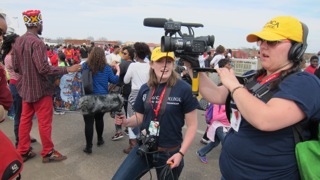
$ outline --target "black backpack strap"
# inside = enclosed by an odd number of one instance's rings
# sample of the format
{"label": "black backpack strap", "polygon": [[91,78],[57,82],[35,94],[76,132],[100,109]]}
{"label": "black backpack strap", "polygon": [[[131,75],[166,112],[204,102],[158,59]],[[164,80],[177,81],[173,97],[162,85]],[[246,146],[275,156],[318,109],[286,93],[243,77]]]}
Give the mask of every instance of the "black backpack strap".
{"label": "black backpack strap", "polygon": [[165,93],[163,101],[160,108],[159,115],[160,117],[164,112],[166,107],[167,101],[171,91],[171,87],[169,86],[168,86]]}
{"label": "black backpack strap", "polygon": [[[265,102],[268,102],[272,97],[274,93],[272,92],[274,91],[270,91],[269,83],[261,84],[254,80],[254,77],[250,77],[250,79],[248,79],[243,83],[245,83],[244,86],[255,96],[261,99]],[[230,92],[227,98],[225,103],[226,107],[226,114],[229,121],[230,121],[230,119],[231,107],[230,102],[232,98],[230,94]]]}
{"label": "black backpack strap", "polygon": [[[171,91],[171,87],[169,85],[166,89],[166,92],[165,92],[163,101],[160,108],[159,115],[159,116],[163,114],[165,110],[167,102],[169,96]],[[152,91],[152,89],[150,89],[147,95],[146,100],[144,104],[144,108],[146,109],[149,101],[151,100],[149,99],[153,97],[151,97]]]}
{"label": "black backpack strap", "polygon": [[303,129],[300,123],[298,123],[294,125],[293,124],[292,128],[294,136],[295,144],[297,144],[297,143],[305,141],[305,139],[303,135]]}

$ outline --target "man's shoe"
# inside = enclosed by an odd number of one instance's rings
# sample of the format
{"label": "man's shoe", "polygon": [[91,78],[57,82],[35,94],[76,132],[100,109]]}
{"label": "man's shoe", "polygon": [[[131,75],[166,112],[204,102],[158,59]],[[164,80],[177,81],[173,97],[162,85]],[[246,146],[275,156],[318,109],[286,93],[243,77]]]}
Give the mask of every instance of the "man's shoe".
{"label": "man's shoe", "polygon": [[38,141],[34,138],[31,138],[31,143],[34,143]]}
{"label": "man's shoe", "polygon": [[51,152],[50,152],[45,156],[43,158],[42,162],[45,163],[52,162],[56,162],[61,161],[67,159],[67,158],[68,157],[64,156],[57,151],[53,149]]}
{"label": "man's shoe", "polygon": [[21,155],[21,156],[23,160],[23,162],[25,162],[30,159],[35,157],[36,155],[36,153],[35,153],[30,150],[26,153]]}
{"label": "man's shoe", "polygon": [[112,141],[118,140],[124,137],[122,132],[119,132],[117,133],[112,137]]}

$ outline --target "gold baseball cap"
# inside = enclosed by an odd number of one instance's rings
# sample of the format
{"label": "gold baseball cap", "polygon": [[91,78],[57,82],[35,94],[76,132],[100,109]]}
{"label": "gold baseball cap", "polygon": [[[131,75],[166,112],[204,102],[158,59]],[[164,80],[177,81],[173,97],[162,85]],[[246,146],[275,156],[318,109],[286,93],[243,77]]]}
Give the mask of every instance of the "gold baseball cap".
{"label": "gold baseball cap", "polygon": [[262,31],[249,34],[247,37],[247,41],[250,42],[255,42],[260,38],[269,41],[276,41],[285,39],[289,39],[300,43],[303,42],[303,28],[301,22],[297,19],[293,17],[289,16],[279,16],[272,19],[266,23],[262,30]]}
{"label": "gold baseball cap", "polygon": [[151,57],[151,61],[157,61],[163,57],[168,57],[172,59],[173,60],[175,60],[174,53],[172,52],[162,52],[160,47],[156,47],[152,52]]}

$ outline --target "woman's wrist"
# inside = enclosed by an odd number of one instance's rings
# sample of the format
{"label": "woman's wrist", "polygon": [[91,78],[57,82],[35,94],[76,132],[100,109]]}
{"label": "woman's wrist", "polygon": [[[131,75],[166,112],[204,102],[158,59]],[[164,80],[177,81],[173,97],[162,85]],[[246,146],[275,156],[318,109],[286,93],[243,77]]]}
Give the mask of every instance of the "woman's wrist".
{"label": "woman's wrist", "polygon": [[181,155],[183,157],[184,157],[184,153],[183,153],[180,151],[176,152]]}
{"label": "woman's wrist", "polygon": [[235,87],[230,91],[231,93],[231,97],[233,97],[234,93],[238,90],[242,88],[244,88],[244,86],[243,85],[239,85]]}

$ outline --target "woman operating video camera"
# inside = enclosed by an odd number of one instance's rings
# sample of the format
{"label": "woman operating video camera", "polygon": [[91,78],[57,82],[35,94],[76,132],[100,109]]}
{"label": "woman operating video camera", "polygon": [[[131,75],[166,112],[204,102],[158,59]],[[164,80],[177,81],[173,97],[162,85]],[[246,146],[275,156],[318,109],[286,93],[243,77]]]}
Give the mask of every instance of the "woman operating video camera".
{"label": "woman operating video camera", "polygon": [[[113,178],[123,180],[130,179],[139,179],[152,168],[156,168],[157,175],[158,179],[178,179],[182,171],[184,164],[183,157],[189,147],[195,136],[197,128],[197,111],[198,103],[197,99],[192,96],[191,86],[182,80],[178,79],[178,75],[174,71],[174,62],[175,60],[173,52],[163,53],[158,46],[153,51],[151,56],[149,78],[148,82],[142,86],[137,96],[134,106],[136,114],[128,119],[123,115],[114,117],[116,124],[121,124],[128,127],[134,127],[141,125],[141,139],[140,144],[134,147],[126,158],[122,163]],[[186,122],[187,128],[185,134],[185,138],[182,137],[182,128]]]}

